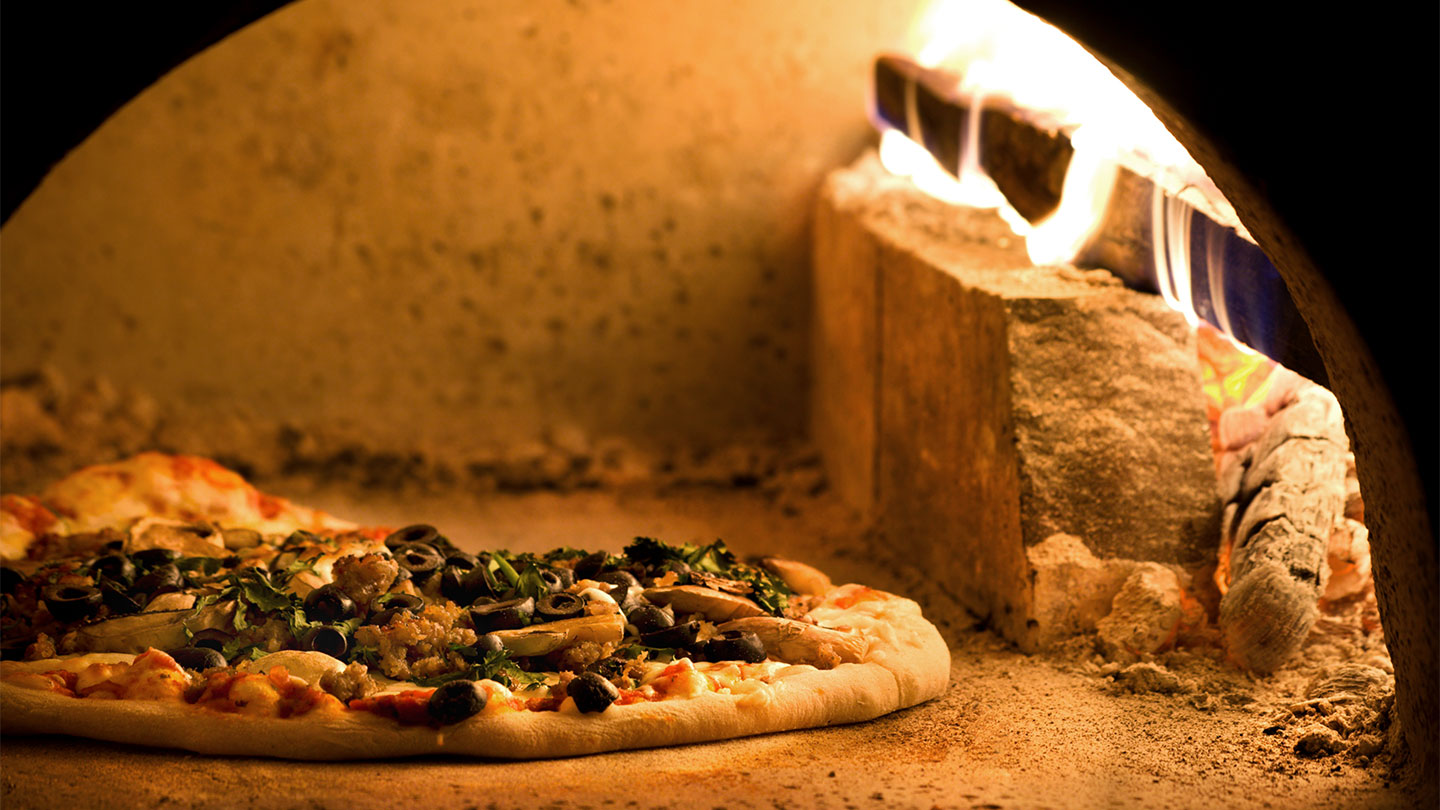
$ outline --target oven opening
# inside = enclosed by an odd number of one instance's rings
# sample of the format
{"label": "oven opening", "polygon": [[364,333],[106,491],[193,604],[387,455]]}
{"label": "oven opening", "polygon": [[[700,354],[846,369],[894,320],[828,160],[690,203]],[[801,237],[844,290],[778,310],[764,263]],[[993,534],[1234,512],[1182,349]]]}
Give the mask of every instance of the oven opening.
{"label": "oven opening", "polygon": [[[722,538],[741,555],[781,553],[918,600],[952,647],[952,685],[940,699],[870,724],[602,757],[677,803],[827,805],[1161,804],[1186,791],[1207,802],[1268,797],[1280,806],[1396,797],[1426,778],[1429,653],[1435,623],[1407,593],[1434,558],[1405,571],[1404,486],[1370,484],[1415,462],[1372,437],[1383,403],[1364,397],[1327,324],[1345,319],[1312,303],[1326,280],[1273,249],[1286,223],[1238,197],[1210,159],[1066,34],[1005,2],[705,7],[581,3],[536,7],[450,2],[401,10],[300,0],[237,32],[156,82],[58,164],[0,230],[3,367],[0,371],[0,477],[6,492],[35,492],[75,468],[151,450],[211,456],[268,490],[365,524],[433,523],[466,548],[621,547],[637,534],[685,544]],[[115,780],[148,797],[147,769],[184,770],[183,756],[45,739],[5,742],[6,798],[61,780],[82,805],[100,796],[93,780],[65,780],[69,747],[121,765]],[[615,782],[560,763],[494,766],[528,803],[616,799]],[[385,783],[414,797],[442,779],[462,807],[482,777],[429,760]],[[315,769],[317,799],[365,805],[367,793]],[[246,783],[274,781],[276,763],[234,763]],[[193,803],[223,803],[197,786]]]}

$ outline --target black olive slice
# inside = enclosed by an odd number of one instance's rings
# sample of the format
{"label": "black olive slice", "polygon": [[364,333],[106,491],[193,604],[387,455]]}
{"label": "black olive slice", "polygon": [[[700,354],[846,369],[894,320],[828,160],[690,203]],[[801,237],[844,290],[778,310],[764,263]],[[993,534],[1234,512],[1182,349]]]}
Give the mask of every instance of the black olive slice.
{"label": "black olive slice", "polygon": [[451,552],[446,556],[444,561],[446,566],[452,566],[460,568],[465,571],[469,571],[479,565],[480,561],[477,556],[464,552]]}
{"label": "black olive slice", "polygon": [[636,577],[628,572],[616,570],[599,574],[593,578],[596,581],[609,584],[623,586],[630,588],[639,588],[640,584]]}
{"label": "black olive slice", "polygon": [[545,621],[554,621],[578,617],[584,613],[585,600],[576,595],[560,592],[547,594],[535,602],[535,612]]}
{"label": "black olive slice", "polygon": [[384,594],[377,599],[375,604],[378,609],[372,612],[362,624],[385,627],[398,615],[411,615],[418,612],[424,608],[425,602],[421,597],[412,594],[396,593]]}
{"label": "black olive slice", "polygon": [[457,723],[475,715],[484,709],[488,700],[488,693],[474,681],[458,680],[446,683],[437,688],[427,703],[427,711],[436,722],[445,725]]}
{"label": "black olive slice", "polygon": [[164,593],[178,591],[183,585],[183,579],[178,567],[173,564],[166,564],[155,568],[137,580],[131,588],[131,593],[137,595],[142,594],[151,597]]}
{"label": "black olive slice", "polygon": [[406,610],[401,608],[387,608],[370,614],[363,623],[366,625],[371,625],[379,627],[387,627],[396,616],[410,613]]}
{"label": "black olive slice", "polygon": [[631,597],[637,597],[643,588],[635,577],[626,571],[611,571],[596,575],[595,581],[611,586],[610,594],[618,604],[624,605],[628,601],[633,601]]}
{"label": "black olive slice", "polygon": [[123,590],[120,585],[108,580],[102,580],[99,586],[104,604],[109,607],[112,614],[128,614],[140,611],[143,605]]}
{"label": "black olive slice", "polygon": [[[498,586],[493,576],[484,565],[478,565],[466,573],[461,585],[461,597],[468,597],[468,602],[473,603],[478,598],[496,595]],[[459,604],[466,604],[459,599],[454,599]]]}
{"label": "black olive slice", "polygon": [[403,546],[414,543],[432,543],[439,535],[435,527],[425,524],[415,524],[398,530],[387,536],[384,541],[385,547],[394,551]]}
{"label": "black olive slice", "polygon": [[285,538],[280,547],[284,551],[296,551],[316,544],[321,542],[320,537],[314,533],[301,529],[297,529]]}
{"label": "black olive slice", "polygon": [[555,571],[551,569],[539,570],[539,576],[549,592],[553,593],[563,590],[565,586],[562,577]]}
{"label": "black olive slice", "polygon": [[134,562],[147,568],[153,568],[176,562],[181,556],[180,552],[165,548],[152,548],[139,551],[130,555]]}
{"label": "black olive slice", "polygon": [[90,570],[92,576],[102,576],[115,581],[128,584],[133,580],[136,573],[136,567],[129,557],[120,553],[112,553],[98,557],[91,563]]}
{"label": "black olive slice", "polygon": [[311,591],[305,598],[303,604],[307,620],[329,623],[344,621],[356,616],[356,606],[353,600],[335,584],[328,584]]}
{"label": "black olive slice", "polygon": [[306,647],[310,650],[324,653],[338,659],[343,658],[348,649],[348,640],[342,631],[334,627],[325,626],[318,628],[312,632],[306,641]]}
{"label": "black olive slice", "polygon": [[440,590],[444,597],[460,605],[468,604],[490,592],[485,586],[483,579],[471,578],[476,569],[447,564],[441,571]]}
{"label": "black olive slice", "polygon": [[594,672],[606,678],[620,677],[630,663],[630,659],[623,656],[612,655],[594,662],[587,667],[586,671]]}
{"label": "black olive slice", "polygon": [[75,622],[93,615],[102,603],[103,599],[100,589],[89,586],[64,586],[57,585],[46,588],[43,594],[43,600],[56,620],[67,623]]}
{"label": "black olive slice", "polygon": [[559,578],[560,586],[557,590],[567,590],[574,585],[576,579],[574,573],[571,569],[563,567],[555,567],[547,570],[552,572]]}
{"label": "black olive slice", "polygon": [[222,651],[225,644],[231,640],[231,635],[217,629],[205,629],[195,633],[190,642],[190,647],[205,648]]}
{"label": "black olive slice", "polygon": [[9,594],[13,592],[16,587],[25,581],[27,577],[19,571],[13,568],[7,566],[5,567],[0,567],[0,593]]}
{"label": "black olive slice", "polygon": [[576,579],[588,579],[595,580],[597,575],[604,569],[610,556],[605,552],[601,551],[589,554],[578,561],[574,566],[573,574]]}
{"label": "black olive slice", "polygon": [[410,543],[394,549],[394,556],[401,569],[405,570],[417,584],[422,584],[438,573],[445,559],[434,546],[421,543]]}
{"label": "black olive slice", "polygon": [[614,684],[596,672],[585,672],[570,682],[566,689],[567,696],[574,699],[578,710],[583,713],[603,712],[619,698],[619,690]]}
{"label": "black olive slice", "polygon": [[425,605],[424,599],[417,595],[404,593],[389,593],[377,598],[377,604],[385,608],[398,608],[414,612],[423,609]]}
{"label": "black olive slice", "polygon": [[756,663],[766,660],[766,652],[763,644],[756,634],[739,631],[727,631],[705,642],[705,656],[712,661],[738,661]]}
{"label": "black olive slice", "polygon": [[169,655],[182,667],[189,670],[202,671],[217,667],[223,667],[227,665],[227,661],[219,651],[210,647],[190,646],[167,651]]}
{"label": "black olive slice", "polygon": [[674,625],[673,613],[659,607],[648,604],[634,606],[626,615],[627,623],[634,626],[637,632],[642,635],[675,626]]}
{"label": "black olive slice", "polygon": [[486,604],[474,604],[469,611],[473,628],[478,633],[487,633],[498,630],[517,629],[526,626],[534,615],[535,603],[534,598],[527,597]]}
{"label": "black olive slice", "polygon": [[688,648],[695,644],[700,626],[699,621],[692,621],[647,633],[641,635],[641,642],[646,646],[668,648]]}

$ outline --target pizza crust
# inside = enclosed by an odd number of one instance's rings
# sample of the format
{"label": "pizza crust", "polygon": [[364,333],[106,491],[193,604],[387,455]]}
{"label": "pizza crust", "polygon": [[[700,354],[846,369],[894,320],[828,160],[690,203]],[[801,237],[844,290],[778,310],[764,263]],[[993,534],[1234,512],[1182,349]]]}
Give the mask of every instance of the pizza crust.
{"label": "pizza crust", "polygon": [[854,627],[866,635],[871,645],[865,661],[825,670],[801,667],[779,674],[767,688],[751,694],[704,693],[696,697],[612,706],[600,715],[584,715],[570,711],[526,711],[481,715],[444,728],[406,726],[365,712],[331,709],[285,719],[226,714],[173,702],[84,700],[0,682],[5,734],[64,734],[130,744],[183,749],[206,754],[260,756],[313,760],[388,758],[430,754],[509,759],[533,759],[682,744],[865,721],[932,699],[944,691],[949,677],[949,652],[940,636],[913,601],[875,591],[876,597],[845,609],[819,608],[821,624]]}

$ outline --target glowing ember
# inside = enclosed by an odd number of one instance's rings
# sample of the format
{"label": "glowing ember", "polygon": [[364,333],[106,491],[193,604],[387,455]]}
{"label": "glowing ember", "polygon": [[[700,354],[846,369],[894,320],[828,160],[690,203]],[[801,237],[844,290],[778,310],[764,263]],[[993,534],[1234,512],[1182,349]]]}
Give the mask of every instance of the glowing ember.
{"label": "glowing ember", "polygon": [[1211,429],[1212,443],[1218,464],[1225,450],[1219,425],[1222,414],[1229,410],[1258,408],[1264,405],[1276,378],[1274,371],[1278,364],[1263,355],[1253,351],[1208,324],[1201,323],[1197,331],[1202,379],[1202,389],[1206,395],[1207,415]]}

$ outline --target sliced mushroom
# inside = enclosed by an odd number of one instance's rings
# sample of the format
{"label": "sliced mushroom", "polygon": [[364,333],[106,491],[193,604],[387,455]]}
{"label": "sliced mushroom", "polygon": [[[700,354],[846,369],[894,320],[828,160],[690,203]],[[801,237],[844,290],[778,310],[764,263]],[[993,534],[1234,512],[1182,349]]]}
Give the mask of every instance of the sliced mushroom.
{"label": "sliced mushroom", "polygon": [[543,655],[584,642],[618,642],[623,639],[625,623],[623,616],[619,612],[601,615],[581,617],[535,625],[527,628],[495,632],[512,656],[530,656]]}
{"label": "sliced mushroom", "polygon": [[818,596],[826,594],[834,585],[828,576],[816,568],[800,562],[776,557],[766,557],[761,560],[762,566],[782,579],[787,586],[797,594]]}
{"label": "sliced mushroom", "polygon": [[742,595],[753,593],[753,588],[749,583],[693,570],[690,574],[692,581],[704,587],[735,594]]}
{"label": "sliced mushroom", "polygon": [[339,673],[344,671],[346,667],[345,663],[323,652],[294,650],[283,650],[265,655],[255,660],[243,662],[237,667],[245,671],[261,673],[269,672],[274,666],[284,666],[291,676],[297,677],[311,685],[318,685],[326,673]]}
{"label": "sliced mushroom", "polygon": [[148,518],[142,520],[132,528],[130,538],[126,544],[126,553],[158,548],[170,549],[186,556],[226,557],[229,553],[218,530],[205,523],[191,524],[157,518]]}
{"label": "sliced mushroom", "polygon": [[233,626],[234,601],[206,606],[197,614],[190,610],[149,611],[111,618],[81,627],[76,632],[76,643],[79,648],[86,651],[140,653],[149,648],[172,649],[185,646],[189,640],[185,630],[196,632],[209,629],[231,630]]}
{"label": "sliced mushroom", "polygon": [[736,631],[753,633],[763,642],[768,657],[794,664],[809,664],[822,669],[829,669],[841,663],[857,663],[862,661],[868,649],[868,641],[860,633],[836,630],[789,619],[765,616],[739,619],[717,626],[719,632]]}
{"label": "sliced mushroom", "polygon": [[193,608],[196,601],[196,595],[180,592],[168,592],[156,596],[144,607],[144,612],[158,612],[181,611]]}
{"label": "sliced mushroom", "polygon": [[642,594],[650,602],[662,605],[671,605],[677,613],[700,613],[710,620],[715,622],[765,615],[765,611],[749,598],[692,585],[648,588]]}

